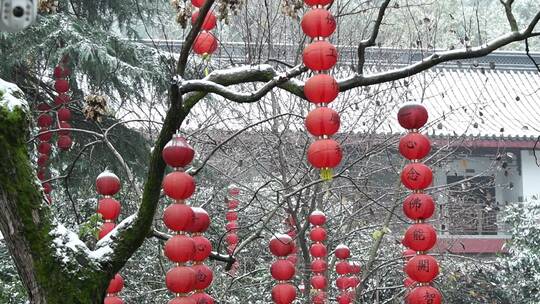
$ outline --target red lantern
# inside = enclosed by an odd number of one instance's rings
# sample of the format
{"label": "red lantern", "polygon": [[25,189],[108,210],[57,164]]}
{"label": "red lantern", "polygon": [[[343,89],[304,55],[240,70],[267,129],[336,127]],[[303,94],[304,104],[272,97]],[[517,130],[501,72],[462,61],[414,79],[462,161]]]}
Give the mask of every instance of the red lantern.
{"label": "red lantern", "polygon": [[417,224],[411,225],[405,234],[406,243],[407,243],[410,249],[417,251],[427,251],[431,249],[435,245],[437,238],[436,232],[434,228],[429,224],[425,224]]}
{"label": "red lantern", "polygon": [[352,301],[352,296],[348,293],[347,292],[340,294],[337,298],[338,304],[350,304]]}
{"label": "red lantern", "polygon": [[[70,129],[71,127],[71,126],[68,122],[62,121],[60,121],[59,125],[61,129]],[[69,130],[62,130],[57,132],[61,135],[70,135],[71,131]]]}
{"label": "red lantern", "polygon": [[430,141],[427,136],[419,133],[414,132],[406,135],[400,139],[399,146],[399,150],[402,155],[406,158],[410,160],[418,160],[423,158],[427,156],[431,149],[431,145]]}
{"label": "red lantern", "polygon": [[56,92],[61,93],[66,93],[69,89],[69,83],[67,80],[63,79],[57,79],[54,85]]}
{"label": "red lantern", "polygon": [[320,259],[314,259],[311,264],[311,268],[312,272],[317,273],[322,273],[326,271],[327,269],[327,264],[324,260]]}
{"label": "red lantern", "polygon": [[39,171],[38,169],[37,176],[40,181],[42,181],[46,179],[46,174],[47,176],[46,170],[40,169]]}
{"label": "red lantern", "polygon": [[402,254],[403,258],[404,256],[405,261],[409,261],[411,259],[416,255],[416,251],[411,249],[409,249],[405,250]]}
{"label": "red lantern", "polygon": [[43,128],[39,130],[40,134],[38,135],[38,139],[43,142],[47,142],[51,140],[53,135],[53,133],[51,132],[45,133],[44,132],[47,132],[48,130],[47,128]]}
{"label": "red lantern", "polygon": [[295,272],[295,268],[294,264],[290,261],[285,259],[280,259],[278,260],[277,260],[272,264],[270,269],[272,277],[276,280],[280,281],[284,281],[291,280],[294,276]]}
{"label": "red lantern", "polygon": [[113,173],[109,171],[103,171],[96,179],[96,188],[98,193],[105,196],[110,196],[115,195],[119,191],[121,186],[119,178]]}
{"label": "red lantern", "polygon": [[195,276],[196,278],[194,288],[196,290],[202,290],[208,288],[212,282],[213,278],[213,273],[211,269],[207,266],[203,264],[196,264],[198,265],[193,265],[192,268],[195,272]]}
{"label": "red lantern", "polygon": [[289,304],[293,302],[296,297],[296,290],[294,286],[290,284],[281,283],[283,284],[278,284],[272,288],[272,298],[275,304]]}
{"label": "red lantern", "polygon": [[352,276],[350,277],[349,278],[349,287],[352,288],[356,288],[360,283],[361,282],[359,277],[357,276]]}
{"label": "red lantern", "polygon": [[324,225],[326,221],[326,217],[324,213],[320,211],[316,210],[317,211],[313,211],[309,216],[309,221],[312,225],[319,226]]}
{"label": "red lantern", "polygon": [[193,210],[194,214],[193,220],[191,224],[187,229],[188,232],[195,233],[201,233],[207,230],[210,224],[210,218],[208,214],[204,209],[197,207],[192,207],[192,212]]}
{"label": "red lantern", "polygon": [[52,188],[51,184],[47,182],[42,184],[43,190],[45,194],[50,194],[52,192]]}
{"label": "red lantern", "polygon": [[[217,23],[217,19],[215,15],[212,11],[209,11],[204,20],[202,25],[201,30],[209,31],[215,28]],[[192,16],[191,21],[193,25],[195,24],[199,16],[199,11],[195,11]]]}
{"label": "red lantern", "polygon": [[310,232],[310,238],[312,241],[319,242],[323,242],[325,239],[326,241],[327,234],[325,229],[321,227],[314,227]]}
{"label": "red lantern", "polygon": [[341,244],[336,247],[335,254],[338,259],[348,259],[350,256],[350,249],[346,246],[342,244]]}
{"label": "red lantern", "polygon": [[171,238],[165,243],[164,252],[168,259],[174,262],[179,263],[184,263],[191,260],[193,256],[195,251],[195,247],[194,242],[191,238],[184,235],[176,235]]}
{"label": "red lantern", "polygon": [[320,257],[318,258],[325,257],[327,254],[327,249],[325,245],[320,243],[315,243],[311,245],[310,250],[310,254],[314,257]]}
{"label": "red lantern", "polygon": [[69,95],[63,94],[59,94],[54,98],[54,102],[57,106],[68,103],[71,99]]}
{"label": "red lantern", "polygon": [[164,148],[162,152],[162,156],[165,162],[168,165],[174,168],[184,167],[191,163],[194,157],[195,152],[193,148],[189,144],[186,139],[177,134],[175,134],[171,140],[167,144]]}
{"label": "red lantern", "polygon": [[107,291],[107,293],[111,294],[115,294],[120,292],[123,288],[124,286],[124,282],[123,278],[119,274],[115,274],[114,278],[110,281]]}
{"label": "red lantern", "polygon": [[192,239],[194,243],[195,250],[193,255],[192,260],[196,262],[201,262],[208,258],[210,254],[212,249],[212,245],[211,243],[206,237],[202,236],[194,236]]}
{"label": "red lantern", "polygon": [[38,146],[38,152],[42,154],[50,155],[51,150],[52,148],[51,144],[47,142],[40,142]]}
{"label": "red lantern", "polygon": [[124,301],[120,298],[116,296],[107,296],[104,300],[104,304],[124,304]]}
{"label": "red lantern", "polygon": [[111,232],[116,226],[116,224],[111,222],[105,222],[100,228],[98,239],[102,239],[103,238]]}
{"label": "red lantern", "polygon": [[292,254],[288,256],[287,259],[289,261],[295,265],[296,265],[298,259],[296,254]]}
{"label": "red lantern", "polygon": [[318,274],[312,277],[311,278],[311,285],[312,285],[314,289],[325,289],[327,286],[327,280],[325,276]]}
{"label": "red lantern", "polygon": [[239,205],[239,201],[237,200],[229,200],[228,203],[228,208],[230,209],[234,209],[238,207]]}
{"label": "red lantern", "polygon": [[309,6],[314,6],[319,5],[324,6],[332,3],[335,0],[304,0],[305,4]]}
{"label": "red lantern", "polygon": [[184,204],[170,204],[164,211],[163,216],[163,220],[165,224],[170,230],[175,231],[185,231],[192,223],[194,219],[195,214],[191,207]]}
{"label": "red lantern", "polygon": [[341,261],[336,263],[336,272],[340,275],[345,275],[350,273],[350,264],[346,261]]}
{"label": "red lantern", "polygon": [[336,99],[340,91],[339,86],[335,78],[330,75],[326,74],[319,74],[312,77],[307,80],[304,86],[304,94],[307,100],[311,102],[316,104],[323,103],[330,103]]}
{"label": "red lantern", "polygon": [[401,174],[401,180],[403,184],[408,188],[412,190],[422,190],[428,187],[432,182],[433,175],[432,171],[429,167],[422,163],[409,163],[403,170]]}
{"label": "red lantern", "polygon": [[208,32],[203,32],[199,33],[194,42],[193,46],[193,50],[196,54],[201,55],[205,55],[214,53],[217,50],[218,44],[217,38],[212,34]]}
{"label": "red lantern", "polygon": [[62,108],[58,110],[57,115],[58,115],[58,119],[62,122],[63,121],[70,121],[71,119],[71,112],[69,109],[65,108]]}
{"label": "red lantern", "polygon": [[233,233],[228,233],[226,237],[227,244],[234,245],[238,244],[239,240],[239,238],[237,234]]}
{"label": "red lantern", "polygon": [[408,304],[438,304],[442,303],[442,297],[440,293],[436,288],[429,286],[420,286],[413,289],[409,294],[407,298],[408,300]]}
{"label": "red lantern", "polygon": [[429,218],[432,216],[435,210],[435,205],[432,197],[429,195],[421,193],[413,193],[404,200],[403,207],[404,214],[409,218],[413,220],[421,220]]}
{"label": "red lantern", "polygon": [[350,280],[348,277],[344,276],[341,276],[336,279],[336,284],[337,288],[341,290],[345,290],[350,287]]}
{"label": "red lantern", "polygon": [[195,302],[194,304],[212,304],[214,303],[214,299],[209,295],[205,293],[201,292],[198,292],[190,296]]}
{"label": "red lantern", "polygon": [[38,104],[37,109],[39,111],[45,112],[50,110],[51,108],[52,107],[47,104],[48,103],[43,102]]}
{"label": "red lantern", "polygon": [[332,14],[328,10],[324,9],[317,8],[309,11],[304,15],[301,22],[301,26],[304,33],[308,36],[312,38],[322,37],[326,38],[333,34],[336,28],[336,22]]}
{"label": "red lantern", "polygon": [[65,78],[69,76],[70,75],[70,71],[69,68],[62,66],[59,65],[54,68],[54,72],[53,74],[55,78]]}
{"label": "red lantern", "polygon": [[308,131],[314,136],[322,136],[324,135],[331,136],[337,133],[340,127],[340,118],[339,114],[335,111],[329,108],[325,107],[319,107],[312,111],[308,114],[305,121],[305,125]]}
{"label": "red lantern", "polygon": [[45,154],[41,154],[38,158],[37,163],[39,167],[43,167],[46,166],[47,163],[49,159],[49,156]]}
{"label": "red lantern", "polygon": [[310,44],[304,49],[303,54],[303,61],[306,66],[311,70],[316,71],[322,71],[331,69],[337,62],[338,58],[337,50],[334,45],[326,41],[322,40],[320,41],[316,41]]}
{"label": "red lantern", "polygon": [[232,222],[228,222],[226,225],[226,231],[229,232],[234,232],[238,230],[239,228],[238,223],[234,221]]}
{"label": "red lantern", "polygon": [[439,267],[437,261],[432,256],[426,255],[417,255],[410,260],[406,265],[405,270],[408,276],[415,281],[421,283],[428,283],[432,281],[436,278],[439,273]]}
{"label": "red lantern", "polygon": [[38,116],[37,123],[40,128],[47,128],[51,126],[53,121],[53,119],[50,115],[43,113]]}
{"label": "red lantern", "polygon": [[398,112],[398,119],[399,123],[403,128],[408,129],[418,129],[424,126],[428,120],[428,113],[425,107],[419,104],[409,104],[409,105],[402,106]]}
{"label": "red lantern", "polygon": [[293,241],[291,237],[285,234],[280,234],[275,236],[270,240],[269,245],[270,250],[273,255],[280,257],[284,257],[292,253],[294,246]]}
{"label": "red lantern", "polygon": [[316,141],[312,143],[308,149],[307,154],[308,154],[307,158],[311,165],[319,169],[324,168],[333,168],[339,165],[341,161],[342,157],[342,151],[339,143],[332,139],[322,139]]}
{"label": "red lantern", "polygon": [[113,221],[117,219],[120,214],[121,208],[121,207],[120,203],[116,200],[112,198],[103,198],[99,200],[98,206],[97,213],[101,214],[102,218],[105,220],[111,220]]}
{"label": "red lantern", "polygon": [[355,274],[359,274],[361,271],[361,267],[359,263],[360,262],[352,262],[350,265],[350,273]]}
{"label": "red lantern", "polygon": [[182,266],[178,266],[169,270],[166,275],[166,285],[169,290],[174,293],[187,293],[191,292],[194,288],[196,279],[196,274],[194,270],[190,267]]}
{"label": "red lantern", "polygon": [[199,8],[203,6],[205,2],[205,0],[191,0],[192,5],[196,7],[200,7]]}
{"label": "red lantern", "polygon": [[323,291],[319,291],[313,296],[312,300],[312,304],[325,304],[326,302],[326,293]]}
{"label": "red lantern", "polygon": [[228,211],[226,214],[226,219],[229,221],[234,221],[238,220],[238,213],[234,211]]}
{"label": "red lantern", "polygon": [[195,191],[196,186],[193,177],[188,174],[184,172],[175,171],[166,175],[163,181],[163,189],[166,195],[171,198],[175,200],[184,200],[192,196]]}
{"label": "red lantern", "polygon": [[70,136],[66,135],[62,135],[60,136],[59,136],[57,141],[57,145],[60,150],[66,151],[70,149],[72,145],[72,140]]}
{"label": "red lantern", "polygon": [[236,187],[232,186],[234,187],[230,187],[228,191],[229,191],[229,195],[234,196],[238,196],[240,193],[240,189]]}
{"label": "red lantern", "polygon": [[182,297],[178,297],[173,299],[168,302],[168,304],[198,304],[198,303],[194,298],[193,300],[193,296],[189,296],[189,297],[184,296]]}
{"label": "red lantern", "polygon": [[404,281],[404,287],[408,288],[416,284],[416,282],[410,278],[408,276]]}

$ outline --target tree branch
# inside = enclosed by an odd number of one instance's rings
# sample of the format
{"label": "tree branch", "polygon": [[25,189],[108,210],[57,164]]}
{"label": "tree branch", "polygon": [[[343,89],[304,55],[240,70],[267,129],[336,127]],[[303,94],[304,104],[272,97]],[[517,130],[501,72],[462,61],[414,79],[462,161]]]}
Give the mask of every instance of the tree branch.
{"label": "tree branch", "polygon": [[365,62],[365,52],[368,47],[374,46],[379,33],[380,27],[389,4],[391,0],[386,0],[381,6],[371,34],[369,38],[361,41],[358,46],[358,58],[359,60],[357,72],[360,74],[363,74],[363,69]]}
{"label": "tree branch", "polygon": [[515,32],[519,30],[515,16],[514,16],[512,11],[512,7],[514,0],[508,0],[505,2],[504,0],[500,0],[500,3],[504,6],[506,15],[512,32]]}

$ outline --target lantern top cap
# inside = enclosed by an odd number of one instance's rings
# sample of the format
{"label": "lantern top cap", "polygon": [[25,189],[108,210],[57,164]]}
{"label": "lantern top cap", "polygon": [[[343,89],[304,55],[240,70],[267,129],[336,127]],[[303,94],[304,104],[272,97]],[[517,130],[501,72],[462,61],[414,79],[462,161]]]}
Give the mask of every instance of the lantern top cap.
{"label": "lantern top cap", "polygon": [[349,247],[344,244],[340,244],[335,248],[338,249],[349,249]]}
{"label": "lantern top cap", "polygon": [[311,215],[320,215],[325,216],[325,215],[322,211],[318,210],[316,210],[312,212]]}
{"label": "lantern top cap", "polygon": [[97,179],[103,178],[106,177],[111,177],[116,179],[119,180],[118,176],[116,175],[112,172],[108,170],[106,170],[104,171],[98,175]]}

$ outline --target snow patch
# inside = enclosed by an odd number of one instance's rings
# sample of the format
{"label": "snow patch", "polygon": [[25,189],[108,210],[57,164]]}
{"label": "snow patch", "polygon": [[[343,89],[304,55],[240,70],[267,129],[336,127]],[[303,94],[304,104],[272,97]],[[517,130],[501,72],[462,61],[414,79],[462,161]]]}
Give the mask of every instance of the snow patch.
{"label": "snow patch", "polygon": [[24,109],[28,109],[28,103],[24,98],[24,94],[17,85],[13,84],[14,83],[7,82],[0,78],[0,106],[6,106],[11,112],[16,106],[20,107]]}

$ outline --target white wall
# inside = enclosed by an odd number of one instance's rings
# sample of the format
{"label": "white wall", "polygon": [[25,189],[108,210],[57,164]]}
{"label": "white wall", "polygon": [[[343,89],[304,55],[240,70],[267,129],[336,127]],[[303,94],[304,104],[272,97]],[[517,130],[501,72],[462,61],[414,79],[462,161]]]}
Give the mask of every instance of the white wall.
{"label": "white wall", "polygon": [[[523,200],[530,200],[533,195],[535,195],[537,199],[540,198],[540,168],[536,163],[533,152],[532,150],[521,150],[522,170],[523,192]],[[536,151],[536,154],[540,161],[540,151]]]}

